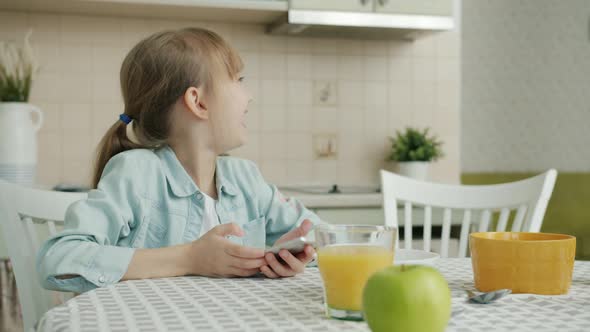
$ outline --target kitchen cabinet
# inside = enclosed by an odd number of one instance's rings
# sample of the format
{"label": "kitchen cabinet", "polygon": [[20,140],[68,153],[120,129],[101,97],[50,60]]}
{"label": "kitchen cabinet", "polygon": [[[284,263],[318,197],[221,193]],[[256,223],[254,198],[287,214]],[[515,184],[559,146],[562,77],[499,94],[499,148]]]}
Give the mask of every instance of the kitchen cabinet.
{"label": "kitchen cabinet", "polygon": [[408,40],[418,38],[421,34],[453,29],[453,0],[263,0],[44,0],[22,1],[0,0],[0,10],[54,13],[63,14],[102,15],[177,20],[205,21],[229,23],[246,23],[265,24],[267,33],[279,35],[293,35],[312,37],[373,39],[379,40],[399,38]]}
{"label": "kitchen cabinet", "polygon": [[23,11],[31,11],[57,13],[95,15],[108,15],[150,18],[198,20],[230,22],[257,23],[267,23],[271,22],[287,12],[288,6],[287,0],[58,0],[26,1],[0,0],[0,10]]}
{"label": "kitchen cabinet", "polygon": [[[335,208],[310,208],[323,220],[331,224],[349,224],[384,225],[385,221],[383,210],[379,207],[359,207],[355,208],[337,207]],[[419,207],[413,207],[412,212],[413,226],[423,226],[424,222],[424,209]],[[443,210],[435,208],[432,211],[432,226],[441,226],[443,218]],[[461,225],[462,221],[462,214],[454,213],[451,218],[451,225]],[[403,207],[398,207],[398,222],[402,227],[405,219]]]}
{"label": "kitchen cabinet", "polygon": [[379,208],[333,208],[329,209],[311,209],[324,221],[333,224],[351,224],[374,225],[384,225],[384,217],[383,210]]}
{"label": "kitchen cabinet", "polygon": [[398,39],[411,40],[432,32],[450,30],[454,28],[453,6],[455,0],[329,0],[325,1],[303,0],[290,0],[288,13],[268,26],[267,33],[281,35],[296,35],[310,37],[349,38],[368,40]]}
{"label": "kitchen cabinet", "polygon": [[291,0],[291,9],[321,10],[345,11],[366,12],[373,12],[373,0],[324,0],[320,1],[314,0]]}
{"label": "kitchen cabinet", "polygon": [[453,0],[326,0],[322,1],[312,0],[291,0],[290,5],[292,9],[319,10],[342,11],[367,12],[408,15],[441,16],[453,16]]}
{"label": "kitchen cabinet", "polygon": [[423,15],[446,16],[453,16],[453,0],[375,0],[375,12],[411,15]]}

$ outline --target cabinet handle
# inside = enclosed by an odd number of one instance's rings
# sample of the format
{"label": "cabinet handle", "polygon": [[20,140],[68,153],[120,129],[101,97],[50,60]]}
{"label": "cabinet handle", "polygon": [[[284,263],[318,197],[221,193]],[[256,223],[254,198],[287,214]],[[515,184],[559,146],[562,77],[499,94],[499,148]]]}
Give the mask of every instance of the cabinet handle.
{"label": "cabinet handle", "polygon": [[379,5],[382,6],[384,6],[390,1],[386,0],[378,0]]}

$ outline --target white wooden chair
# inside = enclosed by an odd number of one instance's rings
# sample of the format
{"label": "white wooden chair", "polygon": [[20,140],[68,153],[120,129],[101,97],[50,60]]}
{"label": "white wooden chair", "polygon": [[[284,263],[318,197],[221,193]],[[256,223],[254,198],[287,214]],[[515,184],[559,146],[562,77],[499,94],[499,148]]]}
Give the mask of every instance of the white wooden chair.
{"label": "white wooden chair", "polygon": [[47,310],[71,297],[71,293],[60,293],[43,289],[38,281],[38,276],[35,265],[36,254],[42,239],[41,233],[52,235],[56,233],[56,226],[63,225],[66,210],[71,203],[87,197],[86,193],[68,193],[27,188],[0,180],[0,231],[3,235],[12,264],[16,279],[19,300],[23,315],[24,331],[30,331],[34,329],[34,325]]}
{"label": "white wooden chair", "polygon": [[[431,252],[432,216],[432,208],[444,208],[440,251],[441,257],[448,257],[452,212],[463,212],[457,257],[465,257],[467,252],[468,238],[472,229],[479,231],[488,231],[490,227],[490,221],[493,213],[499,212],[499,217],[495,231],[505,231],[509,222],[510,211],[516,211],[511,227],[511,231],[539,232],[542,224],[547,205],[552,193],[556,179],[557,171],[552,169],[542,174],[516,182],[492,185],[452,185],[420,181],[398,175],[381,169],[381,178],[385,224],[391,226],[398,227],[398,205],[403,206],[404,216],[404,246],[407,250],[412,248],[412,206],[424,208],[423,235],[423,249]],[[473,221],[472,215],[479,215],[479,220]]]}

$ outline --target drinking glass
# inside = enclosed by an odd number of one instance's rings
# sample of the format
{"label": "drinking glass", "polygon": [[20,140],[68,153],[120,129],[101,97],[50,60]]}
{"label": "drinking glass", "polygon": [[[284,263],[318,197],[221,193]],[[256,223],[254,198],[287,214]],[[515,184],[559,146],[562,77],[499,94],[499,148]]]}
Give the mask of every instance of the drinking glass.
{"label": "drinking glass", "polygon": [[315,240],[317,249],[318,265],[323,282],[326,313],[328,317],[347,320],[362,320],[362,297],[363,289],[368,278],[374,273],[393,264],[397,228],[385,226],[353,225],[322,225],[315,226]]}

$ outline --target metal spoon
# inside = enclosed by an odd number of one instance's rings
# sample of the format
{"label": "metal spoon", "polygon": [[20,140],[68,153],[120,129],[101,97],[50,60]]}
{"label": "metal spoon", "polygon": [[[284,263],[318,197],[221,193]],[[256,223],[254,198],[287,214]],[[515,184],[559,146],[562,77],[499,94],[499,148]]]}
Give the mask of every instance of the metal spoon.
{"label": "metal spoon", "polygon": [[473,303],[482,304],[486,304],[491,303],[511,293],[511,289],[500,289],[494,291],[488,292],[476,293],[470,290],[466,290],[468,297],[468,301]]}

